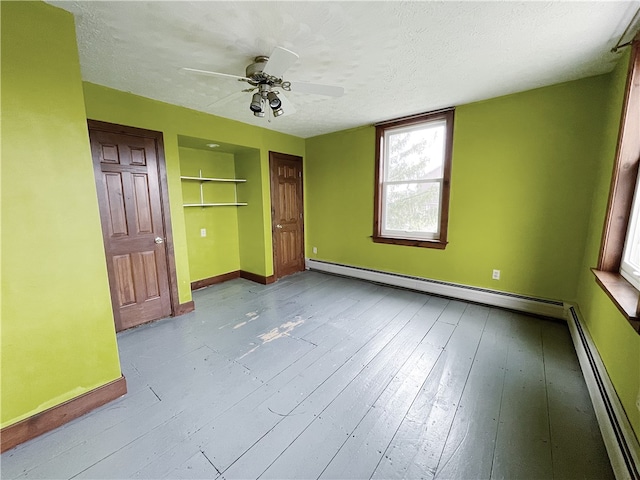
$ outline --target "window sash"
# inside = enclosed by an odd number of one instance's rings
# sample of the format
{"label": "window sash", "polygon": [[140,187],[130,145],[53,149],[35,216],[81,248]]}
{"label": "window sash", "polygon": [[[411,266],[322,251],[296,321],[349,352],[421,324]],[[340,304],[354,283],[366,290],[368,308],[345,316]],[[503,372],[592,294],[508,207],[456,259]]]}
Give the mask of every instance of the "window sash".
{"label": "window sash", "polygon": [[[420,240],[432,240],[440,238],[440,229],[442,210],[443,178],[437,179],[422,180],[408,181],[391,181],[382,183],[382,208],[381,217],[382,221],[381,228],[381,234],[386,237],[395,238],[402,238]],[[402,185],[405,184],[439,184],[437,212],[436,227],[434,232],[423,230],[415,230],[415,231],[386,228],[388,216],[387,209],[388,205],[387,198],[389,185]]]}
{"label": "window sash", "polygon": [[442,156],[440,165],[443,175],[446,160],[447,130],[447,119],[437,119],[435,120],[427,120],[415,125],[404,126],[386,129],[384,133],[383,140],[384,151],[383,158],[383,172],[382,179],[384,183],[399,182],[413,182],[426,181],[440,178],[442,180],[442,175],[438,177],[429,177],[431,178],[418,177],[406,178],[402,180],[387,180],[391,169],[389,164],[391,156],[390,153],[390,137],[401,134],[438,129],[444,129],[444,136],[442,139]]}
{"label": "window sash", "polygon": [[620,269],[620,274],[637,289],[640,290],[640,265],[636,264],[632,261],[633,256],[637,255],[638,249],[640,249],[640,197],[639,191],[640,181],[640,176],[639,174],[635,187],[632,208],[630,216],[628,229],[626,234]]}
{"label": "window sash", "polygon": [[[387,180],[390,169],[390,137],[399,134],[432,130],[445,127],[445,136],[441,139],[443,154],[440,165],[441,170],[444,175],[444,151],[446,147],[446,119],[437,119],[439,120],[426,121],[418,124],[393,128],[385,130],[384,137],[383,173],[381,185],[382,193],[381,230],[381,235],[392,238],[402,238],[420,240],[434,240],[440,237],[440,224],[442,212],[442,193],[443,175],[428,178],[420,177],[412,177],[401,180]],[[389,217],[388,210],[389,205],[388,198],[389,186],[396,185],[415,185],[438,184],[437,217],[435,230],[400,230],[387,227]]]}

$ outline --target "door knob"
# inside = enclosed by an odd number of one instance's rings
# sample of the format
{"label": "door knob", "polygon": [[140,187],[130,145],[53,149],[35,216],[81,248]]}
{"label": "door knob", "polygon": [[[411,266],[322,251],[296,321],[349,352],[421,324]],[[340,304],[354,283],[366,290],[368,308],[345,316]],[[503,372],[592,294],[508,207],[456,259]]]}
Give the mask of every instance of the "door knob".
{"label": "door knob", "polygon": [[283,228],[282,225],[278,224],[277,223],[276,228],[281,229]]}
{"label": "door knob", "polygon": [[155,240],[154,240],[156,244],[162,244],[164,242],[163,238],[159,237],[156,237]]}

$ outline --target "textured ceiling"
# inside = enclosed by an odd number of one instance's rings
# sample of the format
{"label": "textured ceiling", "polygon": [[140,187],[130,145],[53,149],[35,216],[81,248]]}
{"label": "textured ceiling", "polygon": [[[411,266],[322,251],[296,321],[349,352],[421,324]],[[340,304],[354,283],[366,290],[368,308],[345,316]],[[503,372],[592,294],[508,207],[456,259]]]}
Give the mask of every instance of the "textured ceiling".
{"label": "textured ceiling", "polygon": [[[453,2],[449,1],[395,2],[340,1],[324,2],[116,1],[48,2],[75,14],[83,80],[305,138],[402,116],[471,102],[611,71],[619,56],[610,52],[640,6],[640,1],[563,2]],[[230,79],[199,76],[179,70],[181,66],[241,75],[256,55],[269,55],[276,45],[298,52],[300,59],[283,75],[285,80],[341,85],[346,91],[341,99],[289,92],[286,97],[296,106],[295,114],[269,120],[255,118],[249,110],[250,93],[239,93],[247,84]]]}

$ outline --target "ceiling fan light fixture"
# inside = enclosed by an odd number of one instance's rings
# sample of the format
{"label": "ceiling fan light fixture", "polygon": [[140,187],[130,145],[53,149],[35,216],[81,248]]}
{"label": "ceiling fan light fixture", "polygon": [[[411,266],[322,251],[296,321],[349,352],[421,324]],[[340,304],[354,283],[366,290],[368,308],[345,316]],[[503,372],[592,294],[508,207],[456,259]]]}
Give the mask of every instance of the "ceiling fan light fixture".
{"label": "ceiling fan light fixture", "polygon": [[267,100],[268,98],[269,105],[272,109],[276,110],[280,108],[282,103],[280,99],[277,94],[273,91],[270,91],[267,95]]}
{"label": "ceiling fan light fixture", "polygon": [[[252,100],[250,106],[250,110],[254,112],[254,115],[261,112],[263,113],[262,102],[263,101],[261,95],[258,93],[254,93],[252,97]],[[260,115],[255,115],[258,116]]]}
{"label": "ceiling fan light fixture", "polygon": [[274,117],[278,117],[282,115],[284,112],[282,108],[280,107],[276,108],[272,108]]}
{"label": "ceiling fan light fixture", "polygon": [[254,111],[254,116],[262,118],[263,117],[265,117],[265,112],[263,111]]}

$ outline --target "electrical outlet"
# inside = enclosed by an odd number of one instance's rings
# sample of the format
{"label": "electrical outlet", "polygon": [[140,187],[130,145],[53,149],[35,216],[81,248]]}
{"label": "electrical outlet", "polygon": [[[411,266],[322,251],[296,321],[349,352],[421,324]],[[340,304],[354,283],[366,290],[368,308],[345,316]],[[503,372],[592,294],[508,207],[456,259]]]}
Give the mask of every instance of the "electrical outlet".
{"label": "electrical outlet", "polygon": [[312,250],[314,254],[317,254],[317,247],[313,247]]}
{"label": "electrical outlet", "polygon": [[500,270],[494,269],[492,275],[492,279],[495,280],[499,280],[500,278]]}
{"label": "electrical outlet", "polygon": [[201,238],[202,237],[206,237],[207,235],[207,233],[206,228],[202,228],[200,231]]}

